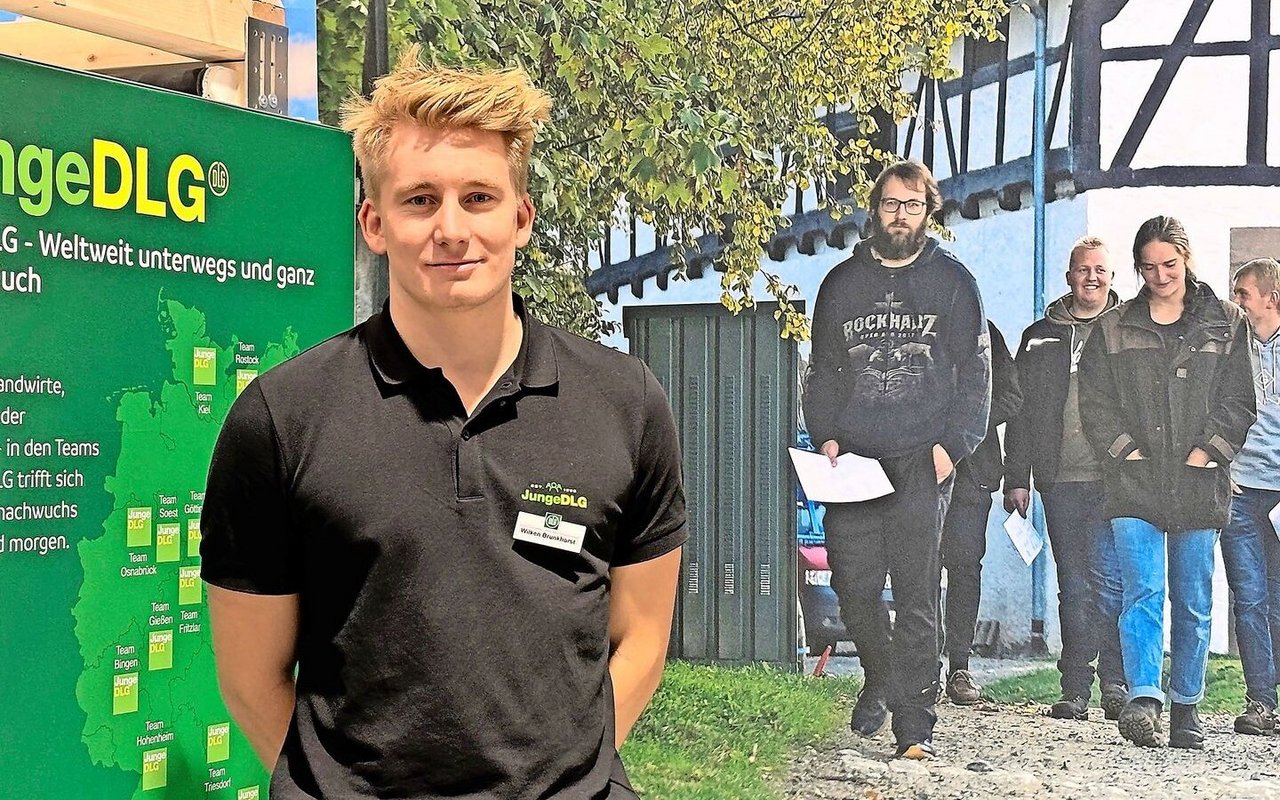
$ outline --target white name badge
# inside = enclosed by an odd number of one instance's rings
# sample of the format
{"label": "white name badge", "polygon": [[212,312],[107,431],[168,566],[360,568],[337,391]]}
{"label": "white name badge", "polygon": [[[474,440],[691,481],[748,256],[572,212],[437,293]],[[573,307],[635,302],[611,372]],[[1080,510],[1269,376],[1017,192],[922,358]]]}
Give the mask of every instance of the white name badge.
{"label": "white name badge", "polygon": [[513,535],[514,540],[528,542],[580,554],[585,539],[586,526],[564,521],[560,514],[551,512],[541,515],[519,511]]}

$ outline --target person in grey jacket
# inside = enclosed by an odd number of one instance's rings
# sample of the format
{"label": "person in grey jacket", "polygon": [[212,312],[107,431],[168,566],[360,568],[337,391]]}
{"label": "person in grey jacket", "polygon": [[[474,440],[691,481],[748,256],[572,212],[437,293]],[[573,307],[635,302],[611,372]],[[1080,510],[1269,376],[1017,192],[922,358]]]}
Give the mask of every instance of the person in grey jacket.
{"label": "person in grey jacket", "polygon": [[1083,434],[1078,398],[1080,357],[1100,315],[1120,303],[1110,286],[1114,273],[1108,248],[1098,237],[1083,237],[1073,245],[1065,278],[1071,291],[1048,306],[1045,316],[1026,328],[1015,359],[1026,402],[1006,430],[1005,510],[1028,516],[1032,477],[1042,499],[1058,580],[1058,607],[1062,644],[1059,666],[1062,697],[1049,708],[1049,716],[1061,719],[1087,720],[1096,657],[1104,716],[1117,720],[1127,698],[1118,629],[1122,598],[1120,576],[1111,529],[1102,509],[1103,487],[1101,465]]}
{"label": "person in grey jacket", "polygon": [[1268,514],[1280,504],[1280,265],[1274,259],[1262,258],[1245,263],[1235,274],[1233,296],[1246,313],[1253,332],[1249,342],[1258,415],[1230,469],[1235,488],[1230,503],[1229,523],[1222,533],[1221,545],[1228,584],[1231,592],[1236,634],[1246,686],[1245,711],[1235,720],[1234,727],[1238,733],[1264,735],[1274,731],[1277,700],[1277,647],[1280,643],[1280,541]]}

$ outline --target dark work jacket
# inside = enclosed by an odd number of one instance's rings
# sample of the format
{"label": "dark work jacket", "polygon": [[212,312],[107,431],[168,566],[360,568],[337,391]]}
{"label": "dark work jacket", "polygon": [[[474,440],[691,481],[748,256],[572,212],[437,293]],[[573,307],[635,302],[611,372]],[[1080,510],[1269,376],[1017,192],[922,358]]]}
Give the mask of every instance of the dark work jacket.
{"label": "dark work jacket", "polygon": [[[1092,325],[1099,318],[1084,322],[1076,322],[1069,312],[1072,296],[1068,294],[1050,303],[1044,317],[1032,323],[1024,332],[1015,357],[1020,387],[1024,400],[1019,411],[1008,423],[1005,434],[1004,491],[1016,488],[1030,489],[1033,471],[1037,487],[1043,491],[1055,483],[1061,463],[1065,408],[1069,393],[1071,364],[1078,326]],[[1119,297],[1111,291],[1104,312],[1119,305]]]}
{"label": "dark work jacket", "polygon": [[997,426],[1007,422],[1017,414],[1024,401],[1014,360],[1002,335],[993,322],[987,320],[991,341],[992,395],[987,434],[972,454],[957,465],[957,480],[967,480],[986,492],[996,491],[1000,485],[1003,463]]}
{"label": "dark work jacket", "polygon": [[[1107,518],[1136,517],[1168,532],[1225,527],[1231,491],[1228,468],[1256,417],[1252,374],[1248,346],[1249,331],[1241,308],[1216,296],[1208,286],[1188,278],[1184,315],[1191,322],[1179,350],[1171,357],[1151,316],[1147,291],[1101,316],[1084,350],[1079,367],[1080,408],[1084,433],[1101,461],[1105,483],[1105,513]],[[1184,464],[1191,450],[1198,447],[1206,451],[1216,468],[1196,468]],[[1135,450],[1141,450],[1143,460],[1125,460]]]}

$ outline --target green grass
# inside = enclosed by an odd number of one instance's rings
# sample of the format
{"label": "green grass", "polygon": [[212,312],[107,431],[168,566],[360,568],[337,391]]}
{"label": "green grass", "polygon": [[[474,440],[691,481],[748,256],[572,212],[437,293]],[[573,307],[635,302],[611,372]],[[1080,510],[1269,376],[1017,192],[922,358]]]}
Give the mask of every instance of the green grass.
{"label": "green grass", "polygon": [[824,741],[842,726],[861,682],[847,678],[816,679],[763,667],[728,669],[673,662],[668,665],[661,688],[622,750],[632,784],[645,800],[766,800],[779,797],[780,777],[784,775],[789,754],[800,747]]}
{"label": "green grass", "polygon": [[[1211,656],[1206,675],[1206,696],[1200,707],[1201,711],[1238,713],[1243,709],[1245,687],[1239,659],[1225,656]],[[1021,676],[1003,679],[985,687],[984,692],[991,700],[1010,703],[1027,702],[1047,704],[1056,701],[1060,695],[1059,674],[1055,667],[1049,666]],[[1095,684],[1092,701],[1097,704],[1098,688]],[[1169,666],[1166,658],[1164,673],[1167,681]]]}

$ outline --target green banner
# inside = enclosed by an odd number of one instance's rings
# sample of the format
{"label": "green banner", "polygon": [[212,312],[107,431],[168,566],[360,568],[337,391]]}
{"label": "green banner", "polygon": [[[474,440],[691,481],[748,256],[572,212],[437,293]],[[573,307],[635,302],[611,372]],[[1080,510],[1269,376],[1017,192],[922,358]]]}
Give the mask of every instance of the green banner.
{"label": "green banner", "polygon": [[231,402],[255,376],[351,324],[353,289],[353,163],[347,138],[337,131],[100,78],[0,58],[0,358],[0,712],[0,797],[36,800],[142,798],[242,800],[267,796],[267,776],[219,698],[199,561],[199,519],[210,452]]}

